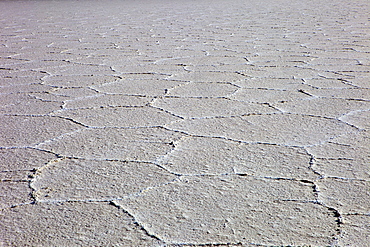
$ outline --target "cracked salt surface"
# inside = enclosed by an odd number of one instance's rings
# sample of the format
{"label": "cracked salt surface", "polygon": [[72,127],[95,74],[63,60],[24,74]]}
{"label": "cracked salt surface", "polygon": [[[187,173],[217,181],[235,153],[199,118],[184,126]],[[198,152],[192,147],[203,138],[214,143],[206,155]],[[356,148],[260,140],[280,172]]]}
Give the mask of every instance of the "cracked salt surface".
{"label": "cracked salt surface", "polygon": [[366,1],[267,2],[231,0],[226,6],[223,2],[204,0],[196,3],[152,1],[143,2],[115,1],[108,3],[78,1],[60,2],[37,1],[33,2],[0,1],[0,65],[0,246],[69,246],[86,245],[145,246],[367,246],[370,240],[370,181],[369,92],[370,44]]}

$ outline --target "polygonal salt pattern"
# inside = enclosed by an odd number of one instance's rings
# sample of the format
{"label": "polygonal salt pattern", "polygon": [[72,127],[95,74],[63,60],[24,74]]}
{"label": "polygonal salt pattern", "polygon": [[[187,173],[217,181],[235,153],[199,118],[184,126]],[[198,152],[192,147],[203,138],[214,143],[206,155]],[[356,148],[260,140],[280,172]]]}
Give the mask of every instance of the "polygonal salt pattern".
{"label": "polygonal salt pattern", "polygon": [[367,246],[369,233],[369,99],[370,48],[367,4],[366,0],[350,1],[227,1],[167,1],[149,1],[88,1],[0,1],[0,143],[0,237],[0,246],[307,246]]}

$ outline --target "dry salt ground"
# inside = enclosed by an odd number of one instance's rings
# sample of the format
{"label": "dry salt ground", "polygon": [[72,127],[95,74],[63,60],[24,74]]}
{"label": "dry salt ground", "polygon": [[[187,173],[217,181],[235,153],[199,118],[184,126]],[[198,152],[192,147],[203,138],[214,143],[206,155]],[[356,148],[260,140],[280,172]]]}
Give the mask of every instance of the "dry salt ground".
{"label": "dry salt ground", "polygon": [[256,0],[204,1],[0,1],[0,246],[304,246],[370,246],[370,166],[369,162],[370,70],[370,2],[366,0],[288,1]]}

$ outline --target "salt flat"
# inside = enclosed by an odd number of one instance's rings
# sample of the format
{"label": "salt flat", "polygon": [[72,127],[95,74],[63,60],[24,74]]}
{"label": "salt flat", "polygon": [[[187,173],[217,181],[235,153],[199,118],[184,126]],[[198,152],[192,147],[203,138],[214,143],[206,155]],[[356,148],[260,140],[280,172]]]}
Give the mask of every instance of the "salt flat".
{"label": "salt flat", "polygon": [[365,0],[291,1],[243,1],[239,0],[223,1],[122,1],[0,1],[0,8],[0,210],[0,246],[370,246],[370,150],[369,133],[370,99],[370,43],[369,2]]}

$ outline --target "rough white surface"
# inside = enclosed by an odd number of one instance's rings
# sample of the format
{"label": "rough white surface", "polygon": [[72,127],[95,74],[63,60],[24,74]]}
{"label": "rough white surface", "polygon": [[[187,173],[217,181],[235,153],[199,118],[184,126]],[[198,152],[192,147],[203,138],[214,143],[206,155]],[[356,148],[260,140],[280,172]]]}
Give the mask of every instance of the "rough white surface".
{"label": "rough white surface", "polygon": [[172,1],[166,0],[114,1],[0,1],[0,246],[331,246],[368,246],[370,233],[370,138],[369,134],[370,90],[370,43],[369,2],[365,0],[261,1],[230,0]]}

